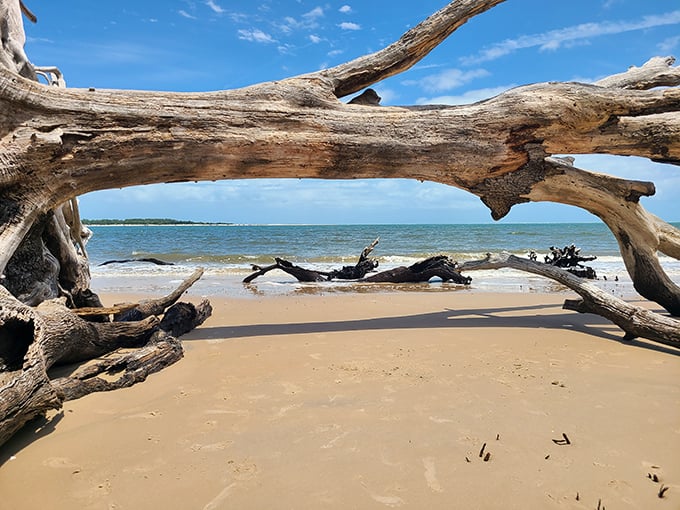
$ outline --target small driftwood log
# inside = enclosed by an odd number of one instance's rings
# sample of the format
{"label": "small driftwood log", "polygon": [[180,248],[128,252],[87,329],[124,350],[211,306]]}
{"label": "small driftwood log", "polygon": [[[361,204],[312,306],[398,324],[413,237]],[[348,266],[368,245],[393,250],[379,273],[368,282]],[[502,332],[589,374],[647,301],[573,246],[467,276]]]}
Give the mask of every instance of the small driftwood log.
{"label": "small driftwood log", "polygon": [[458,264],[445,255],[439,255],[424,260],[407,267],[399,267],[374,274],[359,281],[376,283],[380,282],[399,283],[409,283],[426,282],[434,277],[438,277],[445,281],[452,281],[457,284],[470,285],[472,278],[463,276],[458,269]]}
{"label": "small driftwood log", "polygon": [[[0,286],[0,424],[0,446],[28,421],[51,409],[59,409],[64,401],[77,398],[95,391],[105,391],[130,386],[180,359],[184,353],[181,344],[176,337],[201,324],[211,313],[210,303],[205,300],[197,306],[185,303],[178,303],[166,310],[203,272],[198,271],[166,297],[135,304],[132,308],[142,320],[103,322],[92,322],[84,319],[66,307],[64,298],[46,301],[35,307],[26,306]],[[85,365],[68,376],[52,380],[47,373],[51,367],[94,359],[107,356],[93,364]],[[135,350],[123,353],[113,352],[121,348]],[[157,317],[164,313],[163,320]]]}
{"label": "small driftwood log", "polygon": [[146,258],[125,259],[119,260],[110,260],[100,263],[99,266],[103,266],[116,263],[116,264],[120,264],[134,262],[145,262],[152,263],[158,265],[174,265],[174,263],[165,261],[151,257]]}
{"label": "small driftwood log", "polygon": [[369,272],[374,270],[378,265],[377,259],[369,258],[370,254],[380,241],[377,237],[372,243],[364,248],[357,262],[354,266],[345,266],[340,269],[328,272],[306,269],[296,265],[286,260],[275,257],[276,264],[264,267],[253,265],[252,267],[255,272],[244,279],[242,283],[250,283],[256,278],[274,269],[279,269],[291,275],[301,282],[318,282],[327,281],[335,279],[350,280],[359,279],[365,276]]}
{"label": "small driftwood log", "polygon": [[462,272],[476,270],[510,268],[535,274],[555,280],[576,292],[582,297],[578,300],[566,300],[562,308],[580,312],[597,314],[611,321],[625,331],[624,339],[631,340],[638,337],[662,344],[680,348],[680,320],[653,312],[647,309],[632,305],[611,295],[590,282],[576,276],[564,269],[552,265],[521,258],[507,253],[488,254],[484,260],[467,261],[459,265],[458,269]]}

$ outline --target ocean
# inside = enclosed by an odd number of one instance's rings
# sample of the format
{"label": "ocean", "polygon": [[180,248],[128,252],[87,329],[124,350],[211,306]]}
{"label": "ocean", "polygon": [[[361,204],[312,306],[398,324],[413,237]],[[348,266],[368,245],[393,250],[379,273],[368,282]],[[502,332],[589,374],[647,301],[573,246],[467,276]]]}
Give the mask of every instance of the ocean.
{"label": "ocean", "polygon": [[[382,292],[386,290],[528,292],[563,292],[565,288],[541,277],[507,269],[469,272],[472,282],[469,288],[435,280],[421,284],[359,284],[348,282],[299,283],[292,277],[278,270],[272,271],[246,285],[241,283],[243,278],[252,272],[251,265],[270,265],[277,256],[309,269],[327,270],[354,264],[365,246],[380,237],[372,256],[379,259],[379,270],[410,264],[430,256],[444,254],[460,262],[482,258],[488,252],[506,251],[525,258],[534,249],[541,261],[552,245],[562,247],[572,243],[581,248],[581,255],[597,255],[596,261],[588,263],[598,274],[597,284],[622,297],[635,297],[613,234],[601,223],[561,224],[495,224],[363,225],[255,225],[91,226],[93,235],[86,247],[91,263],[92,287],[96,292],[133,292],[158,294],[169,291],[199,266],[205,269],[204,277],[190,291],[195,294],[220,295],[243,297],[297,293],[358,292]],[[672,280],[680,282],[680,262],[661,256],[662,263]],[[102,264],[107,261],[152,257],[174,264],[165,266],[142,262]]]}

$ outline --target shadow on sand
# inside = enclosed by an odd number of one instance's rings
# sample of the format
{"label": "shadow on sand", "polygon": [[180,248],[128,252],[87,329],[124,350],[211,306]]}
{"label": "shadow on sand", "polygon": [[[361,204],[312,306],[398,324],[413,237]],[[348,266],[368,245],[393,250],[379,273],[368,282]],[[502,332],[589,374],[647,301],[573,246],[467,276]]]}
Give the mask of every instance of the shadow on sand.
{"label": "shadow on sand", "polygon": [[422,314],[364,319],[314,322],[274,323],[212,327],[200,327],[181,338],[184,341],[246,338],[250,337],[379,330],[398,329],[477,328],[530,328],[536,330],[560,330],[569,329],[603,339],[616,341],[626,345],[649,349],[674,355],[680,355],[680,350],[660,345],[643,340],[624,341],[622,331],[614,324],[598,315],[590,314],[581,314],[569,311],[557,314],[539,315],[531,312],[554,308],[554,304],[467,309],[450,309]]}

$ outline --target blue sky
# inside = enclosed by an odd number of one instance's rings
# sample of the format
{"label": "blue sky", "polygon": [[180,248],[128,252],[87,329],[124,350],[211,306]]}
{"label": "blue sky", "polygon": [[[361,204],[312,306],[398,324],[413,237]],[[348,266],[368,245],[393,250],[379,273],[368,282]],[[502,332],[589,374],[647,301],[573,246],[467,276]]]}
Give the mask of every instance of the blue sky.
{"label": "blue sky", "polygon": [[[86,87],[179,91],[204,91],[236,88],[320,70],[381,49],[447,3],[443,0],[384,0],[358,1],[188,0],[92,2],[88,1],[54,2],[34,0],[26,2],[39,18],[36,26],[26,22],[27,54],[36,65],[57,65],[63,72],[69,87]],[[469,21],[411,70],[374,85],[386,106],[435,103],[462,104],[484,99],[519,85],[547,81],[591,81],[641,65],[654,55],[680,55],[680,4],[671,0],[572,0],[568,2],[537,0],[510,0]],[[81,196],[81,215],[86,218],[167,217],[190,220],[247,223],[491,223],[490,213],[474,195],[443,185],[405,180],[358,180],[338,181],[269,179],[265,180],[167,184],[103,191]],[[680,221],[680,169],[674,166],[655,164],[644,159],[591,155],[577,157],[577,166],[622,177],[656,182],[657,195],[642,200],[645,208],[669,221]],[[560,204],[531,204],[517,205],[502,222],[598,221],[586,212]]]}

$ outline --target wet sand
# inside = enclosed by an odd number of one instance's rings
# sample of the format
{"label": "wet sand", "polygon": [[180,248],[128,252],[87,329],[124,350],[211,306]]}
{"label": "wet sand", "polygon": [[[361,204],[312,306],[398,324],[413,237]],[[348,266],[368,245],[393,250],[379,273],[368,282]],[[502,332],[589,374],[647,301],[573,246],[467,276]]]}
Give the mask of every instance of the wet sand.
{"label": "wet sand", "polygon": [[[680,509],[680,351],[640,341],[622,342],[620,330],[600,317],[561,310],[565,295],[456,292],[424,293],[402,293],[264,297],[259,299],[213,298],[214,314],[203,326],[185,336],[185,359],[134,387],[72,401],[45,422],[28,427],[0,450],[0,509],[284,509],[485,508],[668,509]],[[125,299],[116,294],[105,298],[108,305]],[[670,488],[658,498],[662,486]]]}

